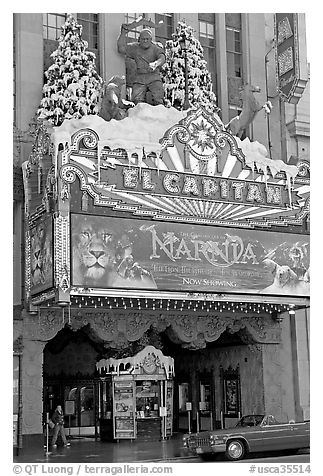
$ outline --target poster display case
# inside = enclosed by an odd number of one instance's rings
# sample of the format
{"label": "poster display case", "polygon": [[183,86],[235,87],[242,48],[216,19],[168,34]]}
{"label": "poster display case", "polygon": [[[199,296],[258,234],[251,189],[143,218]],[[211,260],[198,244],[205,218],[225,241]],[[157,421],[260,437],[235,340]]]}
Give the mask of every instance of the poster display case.
{"label": "poster display case", "polygon": [[134,384],[134,381],[127,378],[119,377],[116,376],[113,380],[113,421],[114,439],[135,438],[136,435],[135,420]]}
{"label": "poster display case", "polygon": [[101,439],[115,440],[124,439],[163,439],[171,436],[173,431],[173,391],[174,359],[164,356],[161,351],[152,346],[148,346],[135,356],[122,359],[102,359],[96,364],[100,374],[100,427]]}

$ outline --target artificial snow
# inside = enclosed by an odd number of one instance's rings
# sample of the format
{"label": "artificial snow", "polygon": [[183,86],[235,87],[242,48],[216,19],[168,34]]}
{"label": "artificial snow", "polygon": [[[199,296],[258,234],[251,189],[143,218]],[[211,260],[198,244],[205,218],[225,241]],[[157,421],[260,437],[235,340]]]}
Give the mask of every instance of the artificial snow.
{"label": "artificial snow", "polygon": [[112,150],[119,148],[126,150],[129,160],[133,153],[139,154],[139,163],[141,160],[144,147],[146,155],[154,151],[158,156],[162,148],[159,141],[168,129],[177,123],[186,116],[187,112],[179,111],[173,107],[167,108],[162,105],[152,106],[145,103],[140,103],[128,111],[128,117],[118,121],[114,119],[107,121],[96,115],[90,115],[84,116],[80,119],[73,119],[65,120],[61,126],[57,127],[53,127],[52,140],[55,150],[55,157],[57,157],[58,148],[61,143],[65,147],[71,145],[71,136],[81,129],[91,129],[99,136],[98,151],[99,158],[103,147],[108,146]]}
{"label": "artificial snow", "polygon": [[257,141],[251,142],[248,137],[242,141],[237,137],[235,135],[235,138],[239,147],[245,156],[245,163],[253,170],[261,171],[264,175],[265,182],[267,183],[268,174],[267,171],[269,167],[270,172],[273,177],[280,172],[285,172],[290,201],[291,203],[291,186],[299,170],[297,166],[287,164],[281,160],[274,160],[268,157],[268,153],[265,146]]}
{"label": "artificial snow", "polygon": [[[61,143],[65,149],[70,146],[72,135],[82,129],[92,129],[98,136],[98,156],[100,161],[102,148],[108,147],[112,150],[123,149],[127,152],[129,164],[133,153],[137,154],[138,158],[137,165],[141,167],[143,154],[155,153],[158,157],[161,151],[160,140],[168,129],[180,122],[187,115],[187,111],[179,111],[173,107],[167,108],[162,105],[154,106],[144,103],[140,103],[128,111],[128,117],[118,121],[114,119],[107,121],[96,115],[86,115],[79,119],[66,119],[61,126],[53,127],[52,140],[55,151],[55,160],[57,161],[58,148]],[[291,185],[298,172],[298,167],[287,164],[281,160],[269,159],[266,147],[257,141],[252,142],[247,138],[241,141],[238,137],[234,136],[238,146],[244,154],[246,165],[264,174],[264,179],[267,185],[268,169],[273,177],[280,172],[285,172],[289,195],[291,195]],[[108,159],[113,167],[116,159]]]}

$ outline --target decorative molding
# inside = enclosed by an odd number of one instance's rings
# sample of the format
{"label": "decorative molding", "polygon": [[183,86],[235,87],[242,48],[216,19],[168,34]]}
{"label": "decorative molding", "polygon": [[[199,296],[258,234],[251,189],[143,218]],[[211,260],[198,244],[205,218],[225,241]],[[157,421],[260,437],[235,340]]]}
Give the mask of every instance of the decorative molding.
{"label": "decorative molding", "polygon": [[66,323],[63,309],[58,309],[46,308],[44,313],[44,309],[39,309],[38,316],[32,315],[26,312],[24,313],[23,334],[24,339],[41,341],[45,342],[50,340],[56,336],[59,331],[63,328]]}
{"label": "decorative molding", "polygon": [[184,347],[193,348],[204,348],[207,343],[216,341],[225,330],[232,333],[240,332],[243,340],[249,344],[279,343],[281,339],[281,327],[273,321],[269,315],[259,316],[252,316],[225,314],[221,315],[204,312],[192,313],[187,313],[172,311],[165,313],[156,311],[122,310],[103,310],[89,309],[85,310],[53,308],[46,308],[40,308],[38,317],[27,314],[24,320],[24,334],[30,339],[46,341],[52,339],[67,323],[74,332],[88,325],[97,337],[106,343],[107,347],[119,348],[123,345],[127,345],[142,338],[146,331],[152,328],[159,332],[167,331],[170,338]]}
{"label": "decorative molding", "polygon": [[41,303],[47,302],[50,300],[54,299],[56,294],[56,289],[52,289],[45,292],[39,294],[31,298],[30,301],[33,306],[37,306],[43,304]]}
{"label": "decorative molding", "polygon": [[31,287],[31,241],[30,230],[26,228],[25,235],[25,289],[26,297],[27,301],[28,301],[30,297]]}
{"label": "decorative molding", "polygon": [[29,134],[33,137],[33,145],[31,153],[29,157],[29,163],[38,167],[40,161],[44,155],[50,155],[52,150],[50,134],[47,127],[41,122],[36,119],[33,120],[35,121],[30,124]]}
{"label": "decorative molding", "polygon": [[55,276],[54,280],[56,287],[60,288],[65,292],[69,289],[70,285],[70,249],[69,234],[70,230],[69,221],[69,216],[63,216],[59,214],[54,217],[54,252],[55,272]]}

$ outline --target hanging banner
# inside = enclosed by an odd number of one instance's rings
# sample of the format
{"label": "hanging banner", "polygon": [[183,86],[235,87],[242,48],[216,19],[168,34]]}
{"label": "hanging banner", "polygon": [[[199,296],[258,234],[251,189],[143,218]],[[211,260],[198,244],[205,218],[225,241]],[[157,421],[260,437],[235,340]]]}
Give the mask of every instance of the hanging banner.
{"label": "hanging banner", "polygon": [[310,291],[309,276],[309,236],[249,230],[152,221],[72,214],[71,219],[72,241],[72,285],[95,288],[154,289],[171,291],[252,293],[308,296]]}
{"label": "hanging banner", "polygon": [[308,79],[307,68],[306,42],[305,33],[305,15],[293,13],[275,13],[275,34],[276,56],[276,73],[280,95],[284,101],[296,104],[299,100],[305,88]]}

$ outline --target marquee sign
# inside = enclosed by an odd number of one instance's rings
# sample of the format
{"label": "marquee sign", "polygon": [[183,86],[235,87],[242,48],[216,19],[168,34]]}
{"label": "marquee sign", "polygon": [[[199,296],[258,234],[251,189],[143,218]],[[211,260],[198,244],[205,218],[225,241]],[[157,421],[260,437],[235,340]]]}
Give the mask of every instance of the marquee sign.
{"label": "marquee sign", "polygon": [[293,13],[276,13],[275,18],[276,61],[276,71],[279,89],[281,97],[287,102],[296,104],[299,100],[305,88],[307,81],[306,61],[305,27],[300,31],[299,27],[303,19],[304,15]]}
{"label": "marquee sign", "polygon": [[[97,116],[68,121],[53,132],[53,160],[49,163],[45,187],[41,187],[38,170],[26,164],[24,178],[28,227],[26,234],[26,290],[33,306],[53,298],[64,304],[70,301],[70,289],[95,289],[98,293],[134,291],[173,293],[234,293],[297,296],[309,296],[308,243],[306,223],[309,212],[309,164],[304,161],[291,165],[267,157],[265,147],[256,141],[241,140],[224,130],[220,118],[209,114],[202,108],[184,113],[170,109],[144,104],[132,110],[139,117],[121,121],[107,122]],[[137,131],[144,131],[145,137],[129,139],[134,123]],[[46,216],[53,222],[44,228],[39,224]],[[273,228],[287,234],[263,233]],[[113,133],[121,136],[120,141],[113,137]],[[31,206],[39,195],[36,208]]]}
{"label": "marquee sign", "polygon": [[72,286],[99,288],[149,289],[153,290],[249,293],[309,296],[309,238],[301,235],[269,233],[251,230],[235,230],[226,228],[108,217],[74,214],[71,217],[72,241]]}
{"label": "marquee sign", "polygon": [[[273,206],[281,208],[285,208],[290,205],[288,191],[283,184],[271,184],[220,177],[211,177],[204,175],[197,175],[174,172],[159,171],[155,169],[151,169],[118,165],[114,168],[110,167],[101,171],[101,183],[111,186],[114,192],[129,192],[141,194],[149,193],[169,197],[183,197],[220,202],[252,205]],[[297,193],[292,192],[292,203],[297,205]]]}
{"label": "marquee sign", "polygon": [[[71,211],[88,211],[92,199],[94,205],[159,220],[230,226],[247,228],[296,225],[302,227],[309,212],[309,168],[307,162],[299,163],[297,167],[286,164],[282,161],[266,158],[263,146],[256,142],[240,141],[221,129],[221,125],[200,109],[196,111],[190,111],[187,117],[170,128],[161,139],[161,149],[158,153],[150,152],[143,146],[134,152],[130,144],[128,150],[126,140],[123,146],[108,138],[100,140],[97,132],[89,129],[78,131],[71,137],[71,146],[62,156],[62,164],[59,168],[62,188],[60,192],[65,201],[70,199]],[[195,142],[196,124],[208,133],[208,143],[212,143],[211,150],[202,152],[202,146],[198,157]],[[98,132],[103,125],[96,117]],[[222,166],[219,170],[220,156]]]}

